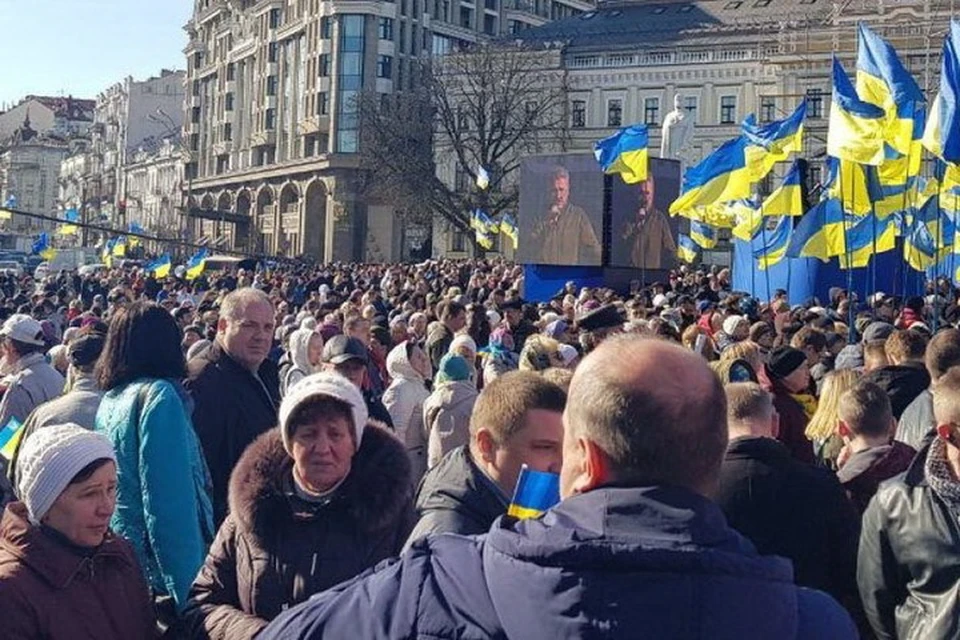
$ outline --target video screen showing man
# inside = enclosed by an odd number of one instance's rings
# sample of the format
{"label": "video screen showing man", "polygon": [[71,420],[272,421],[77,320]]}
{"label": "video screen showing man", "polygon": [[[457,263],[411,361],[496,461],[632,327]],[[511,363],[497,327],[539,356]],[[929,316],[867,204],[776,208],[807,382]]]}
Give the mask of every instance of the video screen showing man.
{"label": "video screen showing man", "polygon": [[611,252],[611,266],[656,270],[673,268],[676,260],[676,221],[669,218],[666,213],[679,192],[679,164],[674,162],[651,160],[648,180],[630,186],[614,176],[611,192],[612,225]]}
{"label": "video screen showing man", "polygon": [[519,257],[521,262],[541,264],[600,266],[602,257],[601,245],[603,188],[602,177],[592,156],[570,156],[549,159],[543,158],[528,158],[521,169],[520,228]]}

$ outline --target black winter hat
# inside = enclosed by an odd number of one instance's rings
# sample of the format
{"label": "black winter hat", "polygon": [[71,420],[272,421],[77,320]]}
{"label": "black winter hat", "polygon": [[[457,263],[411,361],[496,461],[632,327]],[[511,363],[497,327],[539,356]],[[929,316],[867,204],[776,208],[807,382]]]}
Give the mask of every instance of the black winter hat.
{"label": "black winter hat", "polygon": [[782,379],[788,376],[806,361],[806,357],[804,353],[794,348],[786,346],[778,347],[771,351],[768,365],[768,369],[771,374],[778,379]]}

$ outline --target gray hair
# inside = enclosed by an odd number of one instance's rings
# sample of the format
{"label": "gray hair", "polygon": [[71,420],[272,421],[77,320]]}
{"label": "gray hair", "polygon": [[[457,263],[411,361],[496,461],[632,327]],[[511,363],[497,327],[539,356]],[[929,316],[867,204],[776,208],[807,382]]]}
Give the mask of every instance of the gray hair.
{"label": "gray hair", "polygon": [[272,308],[273,304],[267,294],[261,290],[251,287],[246,287],[237,289],[226,296],[221,305],[220,313],[221,317],[231,321],[240,320],[248,306],[255,304],[264,304]]}

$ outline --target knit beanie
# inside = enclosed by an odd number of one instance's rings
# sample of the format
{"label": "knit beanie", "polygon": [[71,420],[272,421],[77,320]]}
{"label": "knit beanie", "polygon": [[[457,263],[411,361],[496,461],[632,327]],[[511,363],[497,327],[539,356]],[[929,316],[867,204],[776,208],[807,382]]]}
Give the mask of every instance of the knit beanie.
{"label": "knit beanie", "polygon": [[359,449],[364,429],[369,417],[366,403],[358,387],[345,377],[333,371],[326,371],[307,376],[296,383],[288,390],[281,403],[279,411],[279,421],[284,448],[289,454],[292,450],[292,426],[289,422],[295,411],[311,400],[322,397],[336,399],[348,405],[351,411],[357,449]]}
{"label": "knit beanie", "polygon": [[42,428],[36,431],[24,442],[19,456],[18,469],[20,474],[17,494],[26,505],[31,523],[37,526],[60,495],[79,472],[92,462],[102,459],[116,460],[113,445],[105,436],[85,429],[75,424],[70,423]]}
{"label": "knit beanie", "polygon": [[778,379],[782,379],[787,377],[804,363],[806,359],[805,354],[794,348],[785,346],[774,349],[770,354],[768,368],[771,374]]}
{"label": "knit beanie", "polygon": [[728,316],[723,322],[722,325],[723,332],[730,336],[732,336],[741,322],[745,322],[746,320],[743,316],[735,315]]}

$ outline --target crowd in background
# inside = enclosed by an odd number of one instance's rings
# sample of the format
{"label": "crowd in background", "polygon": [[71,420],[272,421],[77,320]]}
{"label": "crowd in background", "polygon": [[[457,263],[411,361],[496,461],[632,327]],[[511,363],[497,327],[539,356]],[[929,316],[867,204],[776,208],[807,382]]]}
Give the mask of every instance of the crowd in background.
{"label": "crowd in background", "polygon": [[[960,637],[960,528],[960,304],[949,283],[931,283],[926,295],[903,299],[876,292],[864,300],[839,287],[827,299],[791,305],[782,289],[765,301],[731,290],[728,270],[679,270],[633,294],[567,284],[546,302],[524,301],[522,267],[494,260],[381,265],[333,265],[206,273],[196,280],[156,279],[135,268],[21,279],[0,275],[3,395],[0,428],[17,435],[2,445],[4,517],[0,526],[0,609],[5,638],[93,638],[572,637],[645,637]],[[504,517],[523,466],[561,474],[561,505],[537,521]]]}

